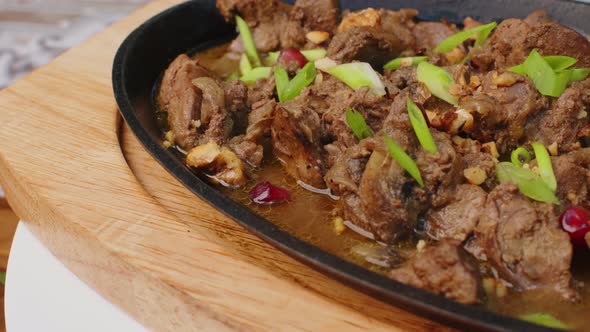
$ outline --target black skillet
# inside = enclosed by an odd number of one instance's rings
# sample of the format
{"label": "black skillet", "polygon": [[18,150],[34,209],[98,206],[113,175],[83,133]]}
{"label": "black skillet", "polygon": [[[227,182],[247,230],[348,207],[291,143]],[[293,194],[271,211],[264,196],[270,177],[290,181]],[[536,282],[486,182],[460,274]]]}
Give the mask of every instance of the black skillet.
{"label": "black skillet", "polygon": [[[225,196],[216,188],[193,174],[176,154],[163,148],[161,144],[161,132],[156,124],[152,102],[152,90],[162,72],[177,55],[195,49],[205,49],[235,36],[235,28],[224,21],[215,8],[214,1],[199,0],[187,2],[171,8],[147,21],[130,34],[120,47],[114,60],[112,76],[114,92],[122,115],[128,125],[149,153],[190,190],[255,234],[295,258],[351,286],[382,300],[442,323],[461,328],[483,330],[547,331],[551,330],[513,318],[497,314],[478,306],[462,305],[433,294],[399,283],[328,253],[279,229],[275,225]],[[523,17],[536,9],[545,9],[556,20],[585,33],[590,33],[590,5],[577,2],[558,0],[499,0],[489,1],[449,0],[351,1],[341,0],[342,9],[360,9],[368,7],[397,9],[402,8],[418,8],[422,20],[438,20],[443,17],[459,23],[466,15],[485,22],[510,17]]]}

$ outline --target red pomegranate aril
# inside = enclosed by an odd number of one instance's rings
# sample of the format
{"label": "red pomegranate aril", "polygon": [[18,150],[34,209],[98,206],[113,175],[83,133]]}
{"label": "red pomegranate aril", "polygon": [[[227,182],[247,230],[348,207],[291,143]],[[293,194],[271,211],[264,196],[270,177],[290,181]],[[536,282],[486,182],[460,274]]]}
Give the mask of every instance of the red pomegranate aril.
{"label": "red pomegranate aril", "polygon": [[254,203],[267,205],[280,203],[289,199],[290,195],[288,190],[284,188],[272,185],[270,182],[265,181],[258,184],[250,191],[249,196]]}
{"label": "red pomegranate aril", "polygon": [[299,64],[299,68],[303,68],[308,61],[305,57],[298,49],[294,48],[286,48],[281,50],[279,56],[278,60],[285,63],[293,62],[297,62]]}
{"label": "red pomegranate aril", "polygon": [[560,223],[562,228],[570,237],[571,242],[577,249],[589,248],[585,240],[585,236],[590,230],[590,211],[580,206],[570,206],[564,211],[560,217]]}

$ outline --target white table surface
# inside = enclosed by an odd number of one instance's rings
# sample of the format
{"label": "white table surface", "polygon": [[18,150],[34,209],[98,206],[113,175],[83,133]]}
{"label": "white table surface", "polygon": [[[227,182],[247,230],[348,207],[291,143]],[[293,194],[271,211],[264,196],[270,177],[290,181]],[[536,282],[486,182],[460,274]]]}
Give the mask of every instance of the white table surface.
{"label": "white table surface", "polygon": [[8,263],[5,293],[5,312],[7,332],[32,332],[36,331],[53,332],[95,332],[113,331],[140,332],[147,331],[144,327],[121,310],[106,300],[80,280],[71,272],[30,232],[25,223],[20,221],[13,242]]}

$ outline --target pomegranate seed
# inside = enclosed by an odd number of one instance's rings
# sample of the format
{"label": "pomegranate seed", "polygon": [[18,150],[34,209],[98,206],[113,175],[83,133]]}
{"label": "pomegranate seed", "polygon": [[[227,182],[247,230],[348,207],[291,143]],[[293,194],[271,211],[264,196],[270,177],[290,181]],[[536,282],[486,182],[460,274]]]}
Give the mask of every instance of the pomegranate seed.
{"label": "pomegranate seed", "polygon": [[282,202],[288,200],[290,197],[289,191],[286,189],[281,187],[275,186],[270,183],[266,181],[258,184],[251,190],[249,194],[250,198],[254,203],[261,204],[274,204]]}
{"label": "pomegranate seed", "polygon": [[574,247],[581,249],[588,248],[584,238],[590,229],[590,211],[580,206],[569,206],[562,214],[560,218],[560,223],[563,230],[567,232]]}
{"label": "pomegranate seed", "polygon": [[281,50],[279,56],[278,60],[283,62],[286,63],[293,62],[297,62],[300,68],[304,67],[305,65],[308,61],[305,57],[298,49],[292,48],[286,48]]}

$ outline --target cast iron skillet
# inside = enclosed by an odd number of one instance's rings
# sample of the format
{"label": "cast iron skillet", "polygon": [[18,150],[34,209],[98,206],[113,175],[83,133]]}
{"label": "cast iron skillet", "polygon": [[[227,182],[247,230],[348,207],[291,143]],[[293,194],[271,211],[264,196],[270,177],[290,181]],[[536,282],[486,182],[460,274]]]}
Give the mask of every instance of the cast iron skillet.
{"label": "cast iron skillet", "polygon": [[[458,304],[445,298],[400,283],[351,263],[324,251],[285,232],[239,203],[235,202],[224,195],[216,188],[198,177],[187,168],[179,156],[161,146],[161,134],[155,122],[151,96],[153,87],[166,67],[178,54],[208,47],[230,39],[235,36],[235,28],[224,21],[215,8],[214,1],[198,0],[181,4],[163,12],[143,24],[130,34],[120,47],[114,60],[112,76],[114,92],[121,113],[127,124],[151,155],[182,183],[193,192],[260,237],[293,257],[322,271],[341,281],[375,297],[423,316],[455,327],[491,330],[545,331],[549,329],[490,312],[482,307]],[[545,9],[557,20],[582,32],[590,32],[589,5],[577,2],[554,0],[507,0],[485,1],[461,0],[409,0],[389,1],[383,0],[365,1],[341,0],[341,8],[360,9],[368,7],[397,9],[406,7],[418,9],[423,20],[438,20],[443,17],[458,23],[467,15],[485,22],[510,17],[523,17],[536,9]]]}

